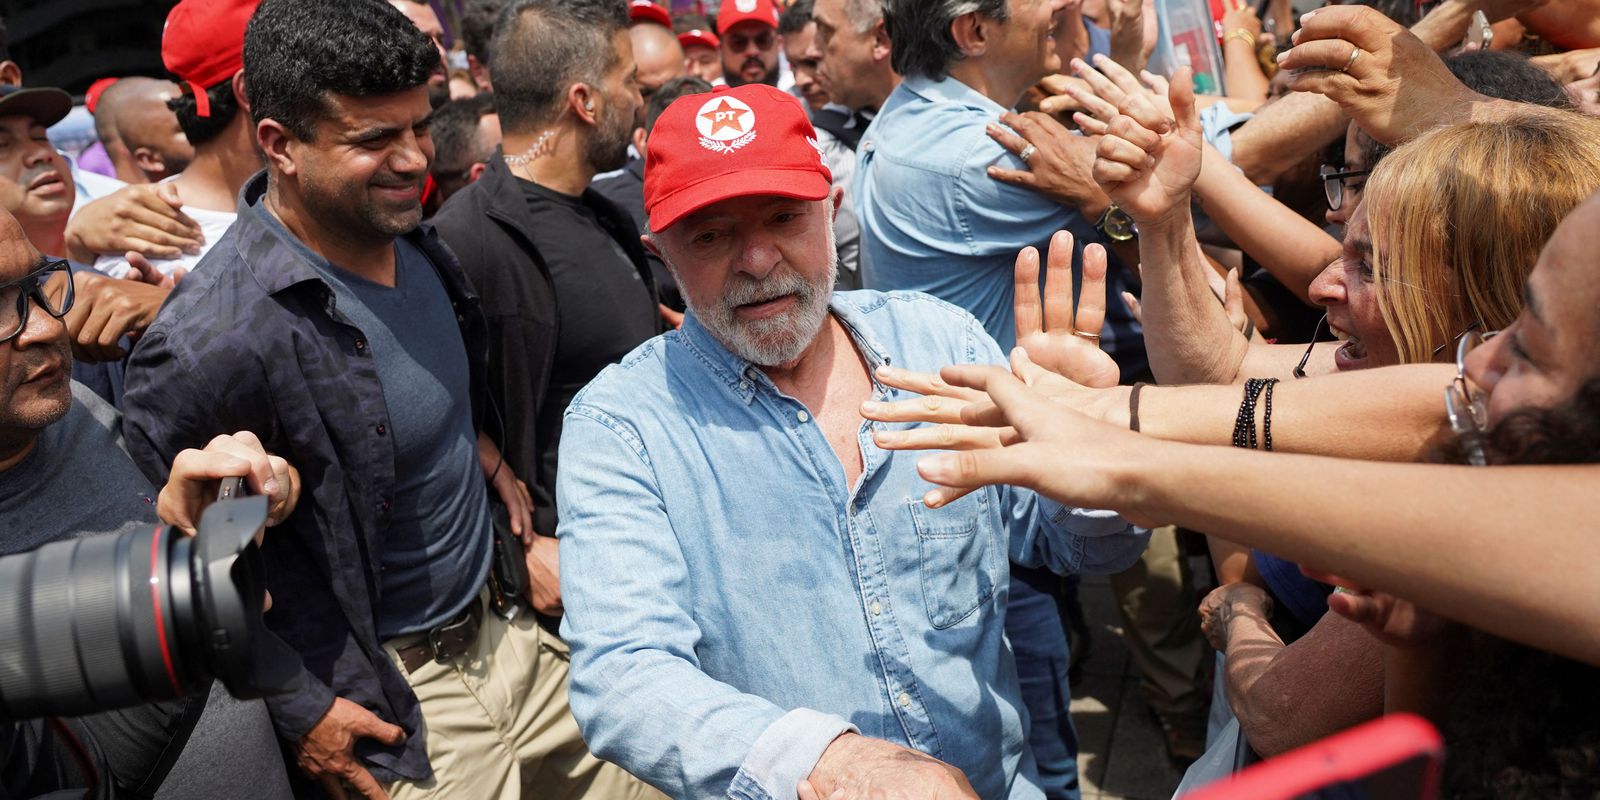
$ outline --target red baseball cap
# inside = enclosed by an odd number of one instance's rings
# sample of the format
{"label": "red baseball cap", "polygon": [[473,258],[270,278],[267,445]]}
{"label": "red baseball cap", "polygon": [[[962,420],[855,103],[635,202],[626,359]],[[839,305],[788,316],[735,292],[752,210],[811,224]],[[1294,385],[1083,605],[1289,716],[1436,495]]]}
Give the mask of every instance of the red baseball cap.
{"label": "red baseball cap", "polygon": [[117,77],[103,77],[93,82],[86,91],[84,104],[91,115],[95,113],[100,97],[105,90],[121,79]]}
{"label": "red baseball cap", "polygon": [[665,8],[651,0],[630,0],[630,22],[650,22],[662,25],[670,30],[673,26],[670,14]]}
{"label": "red baseball cap", "polygon": [[728,30],[739,23],[747,21],[756,21],[774,28],[778,27],[780,15],[773,0],[727,0],[721,8],[717,21],[717,33],[725,36]]}
{"label": "red baseball cap", "polygon": [[696,210],[730,198],[748,196],[777,196],[808,200],[823,200],[831,190],[832,174],[824,162],[815,131],[799,101],[790,94],[763,84],[749,84],[735,88],[720,87],[712,93],[689,95],[677,100],[660,116],[650,135],[644,181],[644,198],[651,231],[661,232]]}
{"label": "red baseball cap", "polygon": [[720,39],[715,33],[697,28],[685,32],[679,33],[677,37],[680,45],[685,48],[692,46],[702,46],[717,50],[720,46]]}
{"label": "red baseball cap", "polygon": [[210,117],[210,107],[206,92],[208,88],[229,80],[243,67],[242,54],[245,28],[261,0],[181,0],[169,13],[162,39],[162,56],[165,66],[195,96],[198,116]]}

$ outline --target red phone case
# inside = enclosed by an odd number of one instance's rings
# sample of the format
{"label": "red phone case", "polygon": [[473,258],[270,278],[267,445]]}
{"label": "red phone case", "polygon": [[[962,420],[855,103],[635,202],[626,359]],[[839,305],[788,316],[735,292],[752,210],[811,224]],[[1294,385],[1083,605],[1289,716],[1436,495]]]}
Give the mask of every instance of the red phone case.
{"label": "red phone case", "polygon": [[1184,795],[1183,800],[1288,800],[1334,784],[1355,781],[1415,759],[1421,762],[1411,788],[1402,793],[1386,794],[1381,800],[1433,800],[1437,795],[1442,774],[1444,747],[1440,733],[1427,721],[1411,714],[1394,714],[1355,727],[1242,770],[1236,774]]}

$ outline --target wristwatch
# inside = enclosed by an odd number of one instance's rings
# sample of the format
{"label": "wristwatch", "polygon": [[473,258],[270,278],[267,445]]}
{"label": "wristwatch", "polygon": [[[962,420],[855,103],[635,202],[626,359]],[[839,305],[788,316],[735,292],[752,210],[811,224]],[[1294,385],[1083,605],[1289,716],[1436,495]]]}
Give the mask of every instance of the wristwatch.
{"label": "wristwatch", "polygon": [[1114,203],[1111,203],[1095,224],[1096,228],[1114,242],[1122,243],[1136,239],[1138,235],[1138,227],[1136,222],[1124,211]]}

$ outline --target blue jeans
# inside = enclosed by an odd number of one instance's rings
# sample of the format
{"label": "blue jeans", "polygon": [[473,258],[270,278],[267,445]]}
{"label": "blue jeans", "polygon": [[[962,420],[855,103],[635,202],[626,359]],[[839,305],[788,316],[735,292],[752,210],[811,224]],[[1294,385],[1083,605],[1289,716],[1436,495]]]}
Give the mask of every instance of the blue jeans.
{"label": "blue jeans", "polygon": [[1068,676],[1070,658],[1069,645],[1056,600],[1061,578],[1048,570],[1025,568],[1012,564],[1005,630],[1013,649],[1023,700],[1029,715],[1028,741],[1036,759],[1042,790],[1050,800],[1079,800],[1079,787],[1077,762],[1078,740],[1069,712],[1071,698]]}

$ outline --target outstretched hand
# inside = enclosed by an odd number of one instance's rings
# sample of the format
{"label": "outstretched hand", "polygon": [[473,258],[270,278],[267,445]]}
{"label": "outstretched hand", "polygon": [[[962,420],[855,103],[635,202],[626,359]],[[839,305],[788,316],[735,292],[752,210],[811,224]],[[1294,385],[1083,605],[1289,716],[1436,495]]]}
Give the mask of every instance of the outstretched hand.
{"label": "outstretched hand", "polygon": [[1098,346],[1105,318],[1107,258],[1103,245],[1091,244],[1084,249],[1082,273],[1083,284],[1075,310],[1072,266],[1074,240],[1070,232],[1060,231],[1053,235],[1050,243],[1042,298],[1039,277],[1039,253],[1032,246],[1019,252],[1014,271],[1014,310],[1016,342],[1033,362],[1074,382],[1092,388],[1116,387],[1120,379],[1118,364]]}
{"label": "outstretched hand", "polygon": [[1192,187],[1199,175],[1203,158],[1203,138],[1196,108],[1192,82],[1192,70],[1181,68],[1169,85],[1164,104],[1159,97],[1141,87],[1132,74],[1106,59],[1099,60],[1104,76],[1076,60],[1074,66],[1104,100],[1114,106],[1119,113],[1105,124],[1105,134],[1100,138],[1093,176],[1110,198],[1136,221],[1145,225],[1157,223],[1177,212],[1186,212]]}

